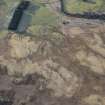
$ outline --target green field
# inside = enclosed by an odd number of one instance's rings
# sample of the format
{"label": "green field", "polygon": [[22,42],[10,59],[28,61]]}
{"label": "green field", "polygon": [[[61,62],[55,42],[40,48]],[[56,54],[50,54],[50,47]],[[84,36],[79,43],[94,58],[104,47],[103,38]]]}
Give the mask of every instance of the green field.
{"label": "green field", "polygon": [[77,13],[90,12],[105,12],[105,0],[87,0],[87,2],[83,0],[64,0],[64,6],[67,12],[73,13]]}

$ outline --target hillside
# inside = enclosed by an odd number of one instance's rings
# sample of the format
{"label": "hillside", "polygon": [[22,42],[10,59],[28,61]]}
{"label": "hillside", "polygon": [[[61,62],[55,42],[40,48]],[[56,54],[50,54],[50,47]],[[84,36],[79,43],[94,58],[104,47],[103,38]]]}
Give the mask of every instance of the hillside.
{"label": "hillside", "polygon": [[0,2],[0,24],[2,24],[0,27],[0,104],[7,105],[105,105],[105,45],[105,25],[104,21],[100,20],[96,20],[79,18],[69,17],[65,15],[60,11],[61,7],[59,0],[32,0],[31,2],[39,7],[35,13],[36,14],[31,14],[32,18],[31,22],[27,29],[24,33],[16,33],[6,29],[8,28],[4,25],[8,25],[8,21],[10,14],[8,16],[7,11],[11,12],[11,6],[15,7],[14,3],[18,4],[18,0],[9,0],[4,2]]}

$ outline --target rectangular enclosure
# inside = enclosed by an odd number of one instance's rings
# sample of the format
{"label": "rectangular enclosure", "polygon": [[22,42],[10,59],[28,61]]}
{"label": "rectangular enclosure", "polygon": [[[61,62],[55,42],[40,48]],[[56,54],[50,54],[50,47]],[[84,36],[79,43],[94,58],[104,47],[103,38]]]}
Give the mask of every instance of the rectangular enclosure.
{"label": "rectangular enclosure", "polygon": [[18,6],[15,11],[12,18],[10,23],[8,27],[9,31],[10,30],[16,31],[20,23],[23,16],[24,12],[29,6],[30,2],[28,1],[22,1]]}

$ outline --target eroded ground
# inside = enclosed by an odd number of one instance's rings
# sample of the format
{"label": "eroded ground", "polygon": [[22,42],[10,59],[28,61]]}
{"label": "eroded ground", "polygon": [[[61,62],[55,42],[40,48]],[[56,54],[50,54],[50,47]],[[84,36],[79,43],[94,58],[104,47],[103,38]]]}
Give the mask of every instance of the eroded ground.
{"label": "eroded ground", "polygon": [[[105,26],[103,22],[89,20],[69,18],[65,16],[60,15],[58,7],[58,1],[46,6],[50,9],[49,10],[59,17],[62,16],[58,22],[52,26],[48,25],[43,26],[42,24],[38,25],[33,25],[28,28],[27,32],[23,34],[19,34],[12,32],[6,32],[4,37],[0,39],[0,100],[8,101],[14,105],[105,105],[105,39],[104,41],[105,35]],[[66,20],[67,24],[64,24]],[[54,9],[51,8],[54,7]]]}

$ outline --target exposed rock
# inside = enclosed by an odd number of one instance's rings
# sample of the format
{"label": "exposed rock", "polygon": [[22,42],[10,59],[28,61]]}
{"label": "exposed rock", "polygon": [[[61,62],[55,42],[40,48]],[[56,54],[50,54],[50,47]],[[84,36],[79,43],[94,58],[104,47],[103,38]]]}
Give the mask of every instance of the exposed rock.
{"label": "exposed rock", "polygon": [[46,80],[47,81],[47,85],[46,87],[53,90],[52,94],[54,94],[56,96],[64,96],[62,95],[69,97],[71,97],[75,92],[77,88],[80,88],[81,82],[81,81],[74,73],[55,62],[54,62],[50,59],[48,60],[46,60],[39,63],[33,63],[29,61],[24,62],[23,64],[19,63],[18,64],[13,62],[8,62],[8,67],[7,65],[8,71],[8,72],[10,75],[14,75],[17,76],[19,74],[24,76],[30,74],[36,73],[43,76]]}
{"label": "exposed rock", "polygon": [[15,35],[13,35],[9,42],[9,43],[11,47],[11,52],[10,50],[11,56],[12,57],[20,59],[18,58],[24,58],[28,56],[30,54],[31,56],[31,54],[36,52],[38,48],[39,44],[40,46],[40,41],[36,42],[38,41],[34,42],[35,41],[30,41],[30,37],[25,37],[21,39],[18,39],[20,38]]}
{"label": "exposed rock", "polygon": [[[32,22],[25,33],[19,33],[1,30],[0,34],[0,102],[9,102],[13,105],[105,105],[105,45],[105,23],[102,21],[96,20],[80,19],[69,17],[64,16],[64,14],[61,14],[61,7],[60,0],[32,0],[32,4],[33,2],[39,8],[32,17]],[[12,9],[11,5],[15,5],[21,0],[5,0],[6,4],[8,5],[8,9],[5,7],[6,11],[0,6],[1,10],[0,11],[0,20],[4,20],[6,19],[2,19],[7,16],[6,12],[11,8]],[[4,21],[0,21],[1,25],[3,23],[4,25]],[[0,103],[6,105],[8,103]],[[6,20],[6,24],[8,24],[7,21],[9,20]],[[8,12],[10,15],[12,13]],[[6,17],[11,18],[9,16]],[[2,29],[2,25],[0,27]]]}
{"label": "exposed rock", "polygon": [[[50,43],[49,42],[49,41],[42,42],[44,43],[44,45],[40,45],[41,41],[33,41],[29,38],[31,37],[23,37],[23,38],[19,40],[19,37],[13,35],[9,41],[9,43],[11,47],[9,51],[10,52],[8,56],[11,58],[9,59],[4,58],[6,57],[1,56],[0,61],[1,64],[7,67],[8,73],[9,75],[21,78],[23,76],[24,76],[36,73],[37,74],[43,76],[41,77],[45,77],[41,80],[46,81],[45,85],[46,85],[45,87],[51,90],[52,90],[51,95],[54,96],[58,97],[63,96],[68,97],[72,97],[72,96],[76,91],[78,89],[82,86],[81,85],[82,80],[81,79],[77,77],[78,76],[71,71],[71,70],[64,67],[58,63],[52,60],[53,57],[47,58],[43,60],[37,61],[32,61],[32,60],[28,58],[28,54],[29,55],[35,56],[34,52],[38,52],[37,50],[41,50],[39,49],[43,48],[43,53],[39,52],[40,57],[41,56],[44,55],[45,57],[49,55],[53,55],[52,49],[55,47],[53,47],[54,45]],[[23,81],[21,79],[17,79],[15,82],[19,83]],[[50,40],[55,41],[57,41],[54,39],[58,37],[53,36],[53,39]],[[20,59],[20,61],[19,62],[16,60]],[[44,87],[39,87],[40,89]],[[62,40],[61,38],[60,40]]]}
{"label": "exposed rock", "polygon": [[54,62],[51,60],[47,60],[41,63],[43,65],[40,65],[41,69],[42,70],[38,73],[41,73],[48,81],[47,88],[51,89],[55,92],[53,93],[52,91],[52,95],[53,94],[56,96],[65,96],[70,97],[75,93],[77,88],[79,89],[81,85],[81,81],[74,73],[67,69],[62,66],[61,66],[55,62]]}
{"label": "exposed rock", "polygon": [[105,105],[105,97],[99,96],[101,95],[93,94],[89,96],[85,98],[84,97],[84,102],[88,104],[89,105]]}
{"label": "exposed rock", "polygon": [[100,56],[95,56],[95,54],[93,53],[88,53],[84,51],[79,51],[76,56],[77,56],[77,57],[80,62],[80,64],[86,66],[90,68],[90,70],[91,70],[102,75],[105,75],[105,66],[104,63],[105,65],[105,60],[104,59],[99,57]]}

